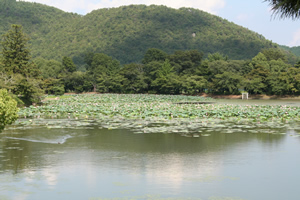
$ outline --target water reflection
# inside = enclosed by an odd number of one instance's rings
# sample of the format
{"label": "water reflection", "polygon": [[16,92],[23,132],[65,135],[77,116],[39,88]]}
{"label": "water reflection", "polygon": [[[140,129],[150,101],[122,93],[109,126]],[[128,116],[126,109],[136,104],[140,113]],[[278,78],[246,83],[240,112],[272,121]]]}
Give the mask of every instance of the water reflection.
{"label": "water reflection", "polygon": [[[257,191],[262,192],[266,183],[272,185],[269,187],[278,187],[276,174],[285,184],[288,176],[289,181],[300,181],[300,179],[292,175],[298,171],[296,167],[290,167],[288,173],[281,171],[285,165],[279,164],[293,162],[293,166],[300,165],[299,152],[299,140],[290,136],[296,133],[290,132],[286,135],[243,133],[235,133],[227,134],[210,132],[210,137],[183,137],[178,134],[134,134],[127,130],[87,129],[83,130],[38,128],[30,130],[7,131],[2,134],[0,140],[0,198],[5,199],[69,199],[110,198],[152,195],[158,195],[162,198],[186,197],[208,199],[214,196],[244,199],[260,199],[262,194],[267,199],[276,199],[277,195],[268,191],[258,195],[244,188],[245,183],[248,187],[259,187]],[[297,195],[289,189],[296,189],[296,186],[289,185],[288,193],[292,198]],[[64,142],[60,142],[63,138]]]}

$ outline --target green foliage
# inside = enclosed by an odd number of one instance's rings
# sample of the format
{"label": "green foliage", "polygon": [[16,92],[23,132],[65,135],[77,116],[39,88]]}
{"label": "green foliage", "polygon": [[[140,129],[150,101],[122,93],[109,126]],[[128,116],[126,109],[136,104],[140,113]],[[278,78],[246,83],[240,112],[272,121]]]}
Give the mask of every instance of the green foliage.
{"label": "green foliage", "polygon": [[221,54],[218,52],[211,54],[209,53],[207,57],[207,59],[210,63],[211,62],[219,60],[223,60],[226,61],[228,60],[228,56],[225,56]]}
{"label": "green foliage", "polygon": [[43,85],[42,87],[44,91],[46,94],[63,95],[65,92],[64,86],[63,82],[59,79],[52,78],[48,78],[43,81]]}
{"label": "green foliage", "polygon": [[287,56],[285,52],[281,49],[277,48],[268,48],[270,49],[266,49],[262,50],[262,54],[264,54],[268,61],[274,60],[278,60],[280,59],[285,62],[287,62]]}
{"label": "green foliage", "polygon": [[0,89],[0,132],[4,129],[6,125],[12,124],[18,118],[18,114],[17,102],[8,94],[7,90],[3,89]]}
{"label": "green foliage", "polygon": [[4,71],[9,74],[16,74],[16,73],[20,74],[24,76],[28,75],[30,72],[30,62],[29,64],[30,57],[30,53],[27,46],[27,41],[28,43],[29,38],[23,33],[22,26],[18,25],[12,25],[10,30],[5,34],[4,34],[1,42],[3,59]]}
{"label": "green foliage", "polygon": [[287,57],[288,61],[288,63],[293,64],[294,64],[300,61],[300,47],[291,47],[280,45],[280,48],[283,49]]}
{"label": "green foliage", "polygon": [[280,15],[281,18],[289,18],[296,19],[300,17],[300,8],[299,1],[297,0],[264,0],[268,2],[272,8],[273,13],[277,15]]}
{"label": "green foliage", "polygon": [[36,64],[38,69],[40,70],[42,78],[44,79],[53,78],[59,78],[63,75],[61,74],[65,74],[64,68],[61,62],[54,60],[50,60],[44,59],[40,57],[39,57],[34,60],[34,61]]}
{"label": "green foliage", "polygon": [[[24,101],[28,103],[37,101],[42,88],[46,93],[59,95],[65,92],[86,92],[135,93],[194,94],[205,92],[220,94],[238,94],[241,89],[246,89],[249,93],[266,94],[300,94],[298,73],[299,59],[288,51],[280,49],[262,36],[220,18],[199,10],[189,8],[173,9],[162,6],[129,5],[117,8],[96,10],[84,16],[64,12],[60,10],[40,4],[16,1],[11,1],[11,7],[7,10],[8,1],[1,1],[0,11],[0,34],[7,32],[3,37],[0,61],[0,88],[5,88],[21,96]],[[6,47],[16,48],[16,52],[22,47],[20,53],[13,57],[12,50]],[[15,25],[9,30],[12,22],[23,25]],[[34,57],[34,64],[30,59],[30,52]],[[31,39],[22,32],[22,26]],[[32,48],[29,52],[28,46],[29,42]],[[21,40],[14,41],[15,36]]]}
{"label": "green foliage", "polygon": [[164,61],[167,57],[167,53],[166,53],[159,49],[151,48],[147,50],[142,61],[143,64],[145,64],[149,63],[153,61]]}
{"label": "green foliage", "polygon": [[239,89],[241,88],[241,84],[242,78],[240,75],[230,72],[223,72],[225,73],[215,75],[215,76],[213,79],[211,91],[212,89],[213,93],[222,94],[239,94]]}
{"label": "green foliage", "polygon": [[204,76],[192,75],[186,75],[181,78],[182,85],[182,89],[184,94],[193,95],[199,94],[204,92],[208,85],[208,81],[206,80]]}
{"label": "green foliage", "polygon": [[[150,49],[158,49],[169,54],[177,50],[186,51],[186,50],[195,49],[204,53],[204,55],[217,52],[228,56],[228,59],[250,59],[256,55],[261,49],[277,46],[262,36],[247,29],[227,21],[221,18],[199,10],[190,8],[186,8],[174,9],[163,6],[154,6],[136,5],[124,6],[117,8],[95,10],[85,16],[81,16],[73,13],[67,13],[55,8],[36,3],[18,1],[8,10],[1,6],[0,19],[0,34],[6,32],[12,23],[21,24],[26,32],[31,37],[31,53],[34,58],[41,57],[49,60],[53,59],[61,62],[62,54],[71,58],[79,68],[84,62],[84,57],[87,52],[105,53],[118,60],[123,64],[128,64],[134,62],[141,62],[145,55],[144,63],[148,62],[145,53]],[[157,59],[165,60],[163,52],[162,57]]]}
{"label": "green foliage", "polygon": [[120,75],[122,75],[124,80],[123,81],[123,92],[128,93],[142,93],[147,92],[148,85],[147,83],[147,79],[145,71],[145,66],[141,64],[137,64],[133,63],[132,64],[128,64],[123,67],[120,72]]}
{"label": "green foliage", "polygon": [[27,43],[29,39],[23,32],[22,26],[18,25],[12,25],[10,30],[4,35],[1,43],[2,47],[2,53],[3,57],[2,61],[3,65],[3,71],[0,77],[0,87],[5,88],[11,90],[15,94],[21,96],[22,101],[26,104],[38,103],[42,95],[42,91],[40,87],[41,82],[39,78],[40,72],[35,64],[30,61],[30,52],[27,46]]}
{"label": "green foliage", "polygon": [[95,92],[97,91],[97,87],[103,89],[99,89],[99,91],[104,92],[106,91],[106,88],[109,82],[111,82],[115,83],[116,76],[119,72],[120,68],[120,62],[107,55],[102,53],[95,53],[92,60],[90,65],[87,70],[88,78],[91,82],[94,88],[93,91]]}
{"label": "green foliage", "polygon": [[[93,86],[88,74],[84,72],[77,71],[73,73],[64,78],[64,82],[65,90],[68,92],[73,92],[80,93],[86,91],[84,92],[88,92],[92,91]],[[62,87],[61,85],[60,87]]]}
{"label": "green foliage", "polygon": [[173,69],[175,68],[173,67],[172,67],[169,60],[167,58],[164,63],[163,63],[161,67],[158,71],[158,77],[161,78],[165,78],[171,74],[174,73]]}
{"label": "green foliage", "polygon": [[18,79],[16,83],[16,87],[13,90],[14,93],[21,96],[20,98],[26,105],[30,105],[33,103],[39,103],[43,94],[43,92],[40,86],[40,84],[41,84],[39,80],[31,78],[27,78],[23,77],[23,78]]}
{"label": "green foliage", "polygon": [[64,66],[65,71],[71,73],[76,71],[76,67],[71,58],[67,57],[63,57],[62,61],[62,65]]}
{"label": "green foliage", "polygon": [[190,50],[186,51],[175,51],[174,54],[169,55],[170,62],[171,62],[175,69],[178,74],[185,73],[193,73],[195,69],[199,66],[200,66],[202,60],[203,54],[204,53],[197,51],[199,50]]}
{"label": "green foliage", "polygon": [[[268,131],[270,126],[274,126],[286,127],[288,123],[280,123],[281,120],[285,121],[296,122],[300,121],[300,106],[272,105],[250,105],[216,104],[179,104],[183,102],[214,102],[214,99],[196,96],[176,95],[160,95],[138,94],[99,94],[91,95],[85,94],[83,95],[77,95],[63,96],[55,101],[47,101],[42,106],[36,107],[31,106],[23,109],[19,112],[21,117],[31,118],[34,123],[39,124],[41,120],[34,120],[34,118],[67,118],[63,122],[69,125],[63,124],[64,127],[71,125],[69,124],[75,121],[68,118],[77,119],[88,119],[94,126],[97,121],[103,123],[104,127],[117,128],[122,126],[136,129],[144,125],[142,133],[149,133],[149,128],[156,128],[160,123],[167,124],[170,131],[182,133],[191,132],[199,132],[200,128],[211,126],[215,128],[217,126],[223,130],[225,127],[230,126],[230,122],[246,124],[248,129],[257,126],[262,127],[263,122],[266,122],[264,131]],[[215,122],[226,122],[222,126],[218,126]],[[179,123],[183,129],[174,129]],[[47,120],[47,126],[51,127]],[[81,120],[81,126],[83,125]]]}

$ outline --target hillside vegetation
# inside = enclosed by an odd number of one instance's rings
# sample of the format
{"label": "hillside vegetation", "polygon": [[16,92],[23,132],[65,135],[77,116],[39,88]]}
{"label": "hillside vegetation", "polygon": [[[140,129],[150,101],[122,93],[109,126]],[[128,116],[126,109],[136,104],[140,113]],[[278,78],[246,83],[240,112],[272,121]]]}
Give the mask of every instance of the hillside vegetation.
{"label": "hillside vegetation", "polygon": [[61,60],[64,55],[72,58],[76,65],[80,65],[84,63],[83,59],[86,52],[104,53],[118,60],[123,64],[141,61],[148,48],[155,48],[160,49],[168,53],[173,53],[177,50],[189,50],[194,49],[203,52],[205,56],[211,53],[218,52],[226,55],[231,59],[250,59],[263,49],[270,48],[277,45],[266,39],[261,35],[223,19],[200,10],[189,8],[174,9],[163,6],[155,6],[133,5],[116,8],[95,10],[84,16],[72,13],[67,13],[56,8],[36,3],[16,1],[0,0],[0,34],[4,33],[10,29],[11,24],[21,24],[24,28],[24,32],[30,36],[32,54],[34,58],[39,57],[50,59]]}
{"label": "hillside vegetation", "polygon": [[0,46],[0,87],[10,91],[19,104],[28,105],[39,102],[43,93],[59,95],[69,92],[134,93],[171,94],[185,94],[196,95],[201,93],[216,94],[239,94],[243,91],[253,94],[284,95],[300,95],[300,65],[299,58],[258,34],[236,25],[225,20],[202,11],[189,8],[173,9],[162,6],[154,6],[133,5],[110,9],[104,9],[96,10],[84,16],[71,13],[67,13],[55,8],[39,4],[7,0],[0,0],[0,27],[2,35]]}
{"label": "hillside vegetation", "polygon": [[300,57],[300,46],[291,47],[280,45],[280,48],[285,49],[283,50],[289,51],[295,55],[299,57]]}

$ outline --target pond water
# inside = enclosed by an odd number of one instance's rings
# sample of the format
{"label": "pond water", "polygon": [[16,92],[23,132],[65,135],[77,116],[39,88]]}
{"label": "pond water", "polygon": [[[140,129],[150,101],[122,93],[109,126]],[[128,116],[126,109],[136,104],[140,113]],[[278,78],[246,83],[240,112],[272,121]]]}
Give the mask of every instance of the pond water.
{"label": "pond water", "polygon": [[37,200],[84,199],[91,200],[114,199],[163,199],[238,200],[259,200],[264,199],[281,200],[285,199],[292,200],[299,199],[300,193],[299,188],[300,176],[299,172],[300,160],[300,138],[298,133],[290,129],[274,130],[281,134],[239,132],[225,133],[212,131],[197,137],[185,137],[177,133],[167,133],[137,134],[125,129],[100,129],[96,127],[81,129],[53,128],[37,127],[29,129],[8,129],[0,135],[0,199],[19,200]]}
{"label": "pond water", "polygon": [[249,100],[243,99],[245,100],[239,99],[217,99],[216,98],[215,103],[220,104],[224,104],[243,105],[277,105],[296,106],[300,106],[300,100],[294,99],[281,99],[283,100],[277,99],[247,99]]}

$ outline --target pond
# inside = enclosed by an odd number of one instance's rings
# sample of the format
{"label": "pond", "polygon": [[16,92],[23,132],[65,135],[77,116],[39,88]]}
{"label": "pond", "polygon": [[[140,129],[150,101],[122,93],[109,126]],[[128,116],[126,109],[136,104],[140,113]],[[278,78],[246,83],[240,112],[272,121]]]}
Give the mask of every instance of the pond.
{"label": "pond", "polygon": [[143,133],[138,134],[128,128],[112,129],[92,123],[81,128],[67,127],[54,128],[44,126],[24,127],[10,127],[0,135],[0,199],[21,200],[85,199],[89,200],[118,199],[169,199],[232,200],[257,200],[266,199],[279,200],[286,199],[291,200],[299,198],[300,139],[298,130],[294,130],[292,124],[287,127],[281,126],[274,129],[268,127],[268,131],[260,132],[245,126],[230,132],[227,130],[223,132],[222,126],[216,131],[209,128],[203,129],[200,135],[193,136],[180,133]]}

